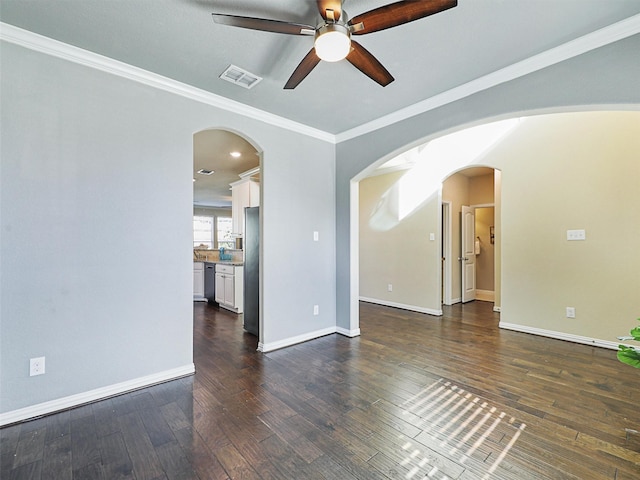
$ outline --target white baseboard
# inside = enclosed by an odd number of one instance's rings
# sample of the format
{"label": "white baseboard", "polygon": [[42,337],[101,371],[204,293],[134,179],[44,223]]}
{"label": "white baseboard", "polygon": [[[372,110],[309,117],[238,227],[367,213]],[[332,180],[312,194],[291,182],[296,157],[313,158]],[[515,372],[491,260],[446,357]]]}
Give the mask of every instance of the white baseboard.
{"label": "white baseboard", "polygon": [[458,297],[456,298],[451,299],[451,301],[450,305],[454,305],[455,304],[463,302],[461,297]]}
{"label": "white baseboard", "polygon": [[364,302],[387,306],[416,312],[423,313],[436,316],[442,316],[443,314],[442,309],[437,310],[411,305],[404,304],[382,300],[365,297],[359,297],[359,300]]}
{"label": "white baseboard", "polygon": [[297,336],[288,338],[274,342],[266,343],[259,342],[257,350],[265,353],[297,344],[325,336],[331,334],[336,333],[337,328],[334,326]]}
{"label": "white baseboard", "polygon": [[481,301],[485,301],[492,302],[495,300],[495,292],[493,291],[483,290],[477,289],[476,292],[476,299]]}
{"label": "white baseboard", "polygon": [[195,366],[193,363],[188,365],[104,387],[42,403],[0,414],[0,426],[6,425],[42,416],[122,394],[139,389],[190,375],[195,373]]}
{"label": "white baseboard", "polygon": [[349,330],[341,327],[337,327],[335,332],[344,336],[352,338],[358,336],[360,336],[360,328]]}
{"label": "white baseboard", "polygon": [[589,345],[609,349],[618,350],[619,342],[615,342],[587,337],[555,331],[546,330],[533,327],[515,324],[500,322],[498,327],[505,329],[526,333],[577,343]]}
{"label": "white baseboard", "polygon": [[325,336],[330,334],[337,333],[352,338],[360,335],[360,329],[349,330],[341,327],[330,327],[325,329],[319,330],[311,333],[289,338],[275,342],[267,343],[265,344],[259,341],[257,350],[261,352],[265,353],[290,346]]}

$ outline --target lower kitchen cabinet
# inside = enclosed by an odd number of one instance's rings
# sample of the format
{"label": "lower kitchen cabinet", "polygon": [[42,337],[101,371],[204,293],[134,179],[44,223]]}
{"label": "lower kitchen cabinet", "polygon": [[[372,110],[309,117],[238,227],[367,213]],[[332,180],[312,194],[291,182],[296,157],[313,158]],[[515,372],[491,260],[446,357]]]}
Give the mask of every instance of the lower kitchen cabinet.
{"label": "lower kitchen cabinet", "polygon": [[200,301],[205,300],[204,295],[204,262],[193,262],[193,296],[194,300]]}
{"label": "lower kitchen cabinet", "polygon": [[225,265],[221,264],[216,264],[215,287],[215,301],[223,308],[239,313],[243,313],[243,276],[244,270],[242,266]]}

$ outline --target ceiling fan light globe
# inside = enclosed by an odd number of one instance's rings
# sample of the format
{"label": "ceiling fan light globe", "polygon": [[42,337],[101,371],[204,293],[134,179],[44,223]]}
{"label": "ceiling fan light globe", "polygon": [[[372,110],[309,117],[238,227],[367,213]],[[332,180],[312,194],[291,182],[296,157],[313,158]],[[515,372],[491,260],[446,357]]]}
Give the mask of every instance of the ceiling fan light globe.
{"label": "ceiling fan light globe", "polygon": [[318,30],[314,44],[316,55],[322,60],[330,62],[335,62],[343,59],[349,54],[351,47],[351,41],[348,31],[344,26],[337,24],[330,24],[324,26]]}

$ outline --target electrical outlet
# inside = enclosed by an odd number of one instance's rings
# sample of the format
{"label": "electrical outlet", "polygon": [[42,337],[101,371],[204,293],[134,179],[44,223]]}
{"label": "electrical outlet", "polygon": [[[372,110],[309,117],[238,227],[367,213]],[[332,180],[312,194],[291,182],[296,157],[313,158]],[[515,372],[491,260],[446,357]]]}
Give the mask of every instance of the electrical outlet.
{"label": "electrical outlet", "polygon": [[45,373],[45,357],[39,357],[35,358],[30,358],[30,376],[41,375]]}
{"label": "electrical outlet", "polygon": [[583,229],[578,229],[574,230],[567,230],[567,240],[570,241],[581,241],[586,240],[586,231]]}
{"label": "electrical outlet", "polygon": [[313,315],[319,315],[319,305],[314,305],[313,310]]}
{"label": "electrical outlet", "polygon": [[392,284],[388,284],[388,292],[392,292],[393,290],[393,286]]}
{"label": "electrical outlet", "polygon": [[575,318],[576,316],[575,307],[566,307],[566,317],[569,318]]}

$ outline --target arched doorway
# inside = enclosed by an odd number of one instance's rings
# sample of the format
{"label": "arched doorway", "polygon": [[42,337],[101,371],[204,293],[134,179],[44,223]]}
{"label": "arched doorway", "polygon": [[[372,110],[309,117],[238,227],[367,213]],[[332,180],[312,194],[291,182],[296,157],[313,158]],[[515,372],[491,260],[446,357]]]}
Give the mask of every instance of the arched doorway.
{"label": "arched doorway", "polygon": [[[617,312],[618,317],[633,317],[632,286],[638,277],[626,280],[620,271],[638,272],[629,267],[629,259],[636,257],[620,254],[633,250],[638,222],[628,222],[629,215],[636,215],[632,205],[637,202],[637,190],[631,186],[637,179],[637,112],[623,111],[591,111],[556,113],[526,117],[513,132],[477,162],[501,170],[500,204],[504,205],[496,215],[496,257],[499,263],[496,293],[500,293],[501,328],[509,329],[607,347],[616,347],[601,319],[611,317],[611,311]],[[579,325],[566,312],[579,310],[583,313]],[[362,187],[361,177],[355,176],[352,181],[353,192]],[[587,235],[577,239],[570,236],[577,226]],[[452,161],[448,163],[452,171],[468,167]],[[361,213],[352,209],[351,214],[354,219]],[[359,327],[359,323],[351,321],[352,328]],[[434,260],[433,271],[440,270]],[[625,213],[611,215],[619,209]]]}
{"label": "arched doorway", "polygon": [[[490,195],[475,205],[495,205],[493,169],[480,170],[488,151],[518,125],[519,119],[515,118],[472,127],[428,142],[384,162],[359,181],[359,295],[361,300],[441,316],[443,297],[450,304],[461,300],[450,295],[453,290],[460,291],[459,275],[452,274],[459,265],[457,259],[460,246],[453,240],[460,237],[460,228],[455,228],[455,235],[447,231],[449,244],[445,250],[442,209],[444,179],[459,171],[476,172],[491,175]],[[464,203],[469,204],[468,181],[465,181],[464,196],[460,193],[453,196],[456,208]],[[449,289],[446,293],[442,291],[444,275]],[[442,258],[448,260],[443,269]],[[457,278],[459,284],[451,288]],[[448,224],[454,225],[452,216]],[[496,224],[493,229],[495,242]],[[469,178],[460,173],[460,178]],[[476,170],[466,170],[473,166]]]}
{"label": "arched doorway", "polygon": [[[259,250],[261,231],[260,213],[261,195],[261,152],[252,141],[239,133],[223,129],[212,128],[196,132],[193,136],[193,186],[194,250],[194,301],[205,301],[240,315],[246,330],[260,338],[262,332],[260,287],[261,283],[260,254]],[[245,207],[251,207],[250,221],[245,222]]]}
{"label": "arched doorway", "polygon": [[[443,181],[442,192],[442,293],[443,304],[447,305],[474,300],[494,302],[499,293],[496,289],[499,272],[496,266],[496,247],[499,242],[496,225],[500,221],[496,216],[497,205],[499,201],[500,171],[490,167],[476,167],[462,169],[453,173]],[[472,221],[472,225],[464,225],[463,209]],[[499,311],[499,304],[495,309]]]}

